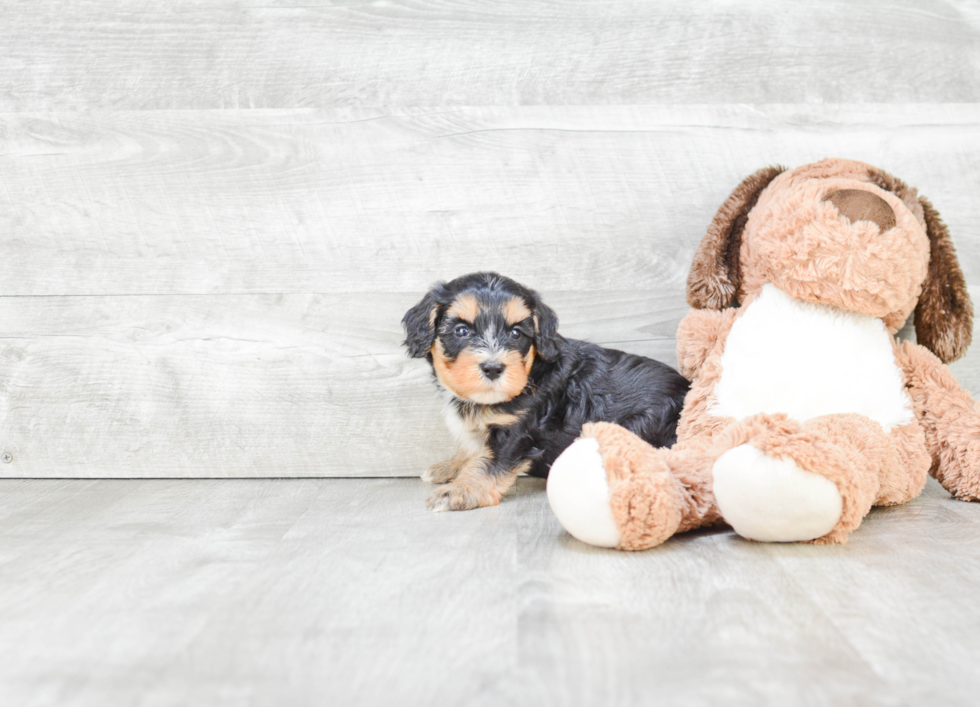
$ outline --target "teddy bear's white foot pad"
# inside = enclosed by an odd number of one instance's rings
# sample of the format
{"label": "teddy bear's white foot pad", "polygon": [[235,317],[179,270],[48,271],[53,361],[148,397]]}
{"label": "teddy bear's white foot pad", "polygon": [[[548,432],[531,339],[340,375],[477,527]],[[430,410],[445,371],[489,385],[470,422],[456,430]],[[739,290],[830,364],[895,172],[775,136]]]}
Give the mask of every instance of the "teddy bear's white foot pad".
{"label": "teddy bear's white foot pad", "polygon": [[567,448],[552,465],[547,479],[547,496],[552,509],[561,524],[573,537],[587,544],[602,547],[616,547],[620,541],[620,536],[611,511],[608,485],[598,442],[595,438],[580,438]]}
{"label": "teddy bear's white foot pad", "polygon": [[773,542],[790,542],[811,540],[824,536],[836,526],[842,514],[842,498],[835,484],[827,478],[801,469],[790,459],[776,459],[768,457],[755,447],[744,444],[727,451],[716,460],[713,469],[713,491],[723,517],[739,535],[753,540]]}

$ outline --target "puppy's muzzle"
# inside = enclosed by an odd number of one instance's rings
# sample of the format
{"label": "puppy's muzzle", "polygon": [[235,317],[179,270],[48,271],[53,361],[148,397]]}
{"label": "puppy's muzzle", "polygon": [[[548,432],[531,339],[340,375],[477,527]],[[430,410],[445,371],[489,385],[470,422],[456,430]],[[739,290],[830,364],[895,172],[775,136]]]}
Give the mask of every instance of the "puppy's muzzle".
{"label": "puppy's muzzle", "polygon": [[493,381],[500,377],[506,366],[498,361],[484,361],[479,366],[483,374],[488,380]]}

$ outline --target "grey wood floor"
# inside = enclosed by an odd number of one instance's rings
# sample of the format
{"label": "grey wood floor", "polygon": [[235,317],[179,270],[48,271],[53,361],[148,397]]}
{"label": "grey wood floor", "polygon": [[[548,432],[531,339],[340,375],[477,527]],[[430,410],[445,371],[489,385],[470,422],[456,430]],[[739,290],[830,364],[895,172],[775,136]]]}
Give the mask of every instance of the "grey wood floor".
{"label": "grey wood floor", "polygon": [[453,514],[428,514],[422,502],[430,487],[411,479],[242,480],[29,480],[0,482],[0,694],[4,705],[583,705],[977,705],[980,653],[980,518],[976,506],[951,500],[933,480],[922,497],[904,506],[875,510],[846,546],[753,544],[723,530],[682,535],[653,551],[633,554],[590,548],[565,535],[549,510],[540,480],[524,479],[500,507]]}

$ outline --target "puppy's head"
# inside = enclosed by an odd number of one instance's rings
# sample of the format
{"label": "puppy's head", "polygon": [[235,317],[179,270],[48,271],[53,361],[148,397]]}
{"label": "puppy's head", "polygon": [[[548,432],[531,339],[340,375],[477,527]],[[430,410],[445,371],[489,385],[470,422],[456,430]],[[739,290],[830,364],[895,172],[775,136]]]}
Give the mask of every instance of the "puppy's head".
{"label": "puppy's head", "polygon": [[507,278],[494,273],[473,273],[449,282],[437,284],[417,305],[408,311],[402,321],[407,333],[405,344],[411,357],[428,357],[440,384],[458,398],[480,404],[496,404],[512,399],[524,390],[534,359],[551,360],[558,356],[560,342],[557,332],[558,321],[553,311],[541,302],[537,293]]}

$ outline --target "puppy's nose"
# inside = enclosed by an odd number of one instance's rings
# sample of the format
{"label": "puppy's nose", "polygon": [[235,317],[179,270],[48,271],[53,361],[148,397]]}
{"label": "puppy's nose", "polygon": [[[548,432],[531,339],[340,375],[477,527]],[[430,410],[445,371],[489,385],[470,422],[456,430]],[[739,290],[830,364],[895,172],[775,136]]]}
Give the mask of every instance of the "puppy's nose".
{"label": "puppy's nose", "polygon": [[505,367],[503,364],[497,361],[487,361],[480,364],[480,368],[485,376],[492,381],[497,379],[502,373]]}

